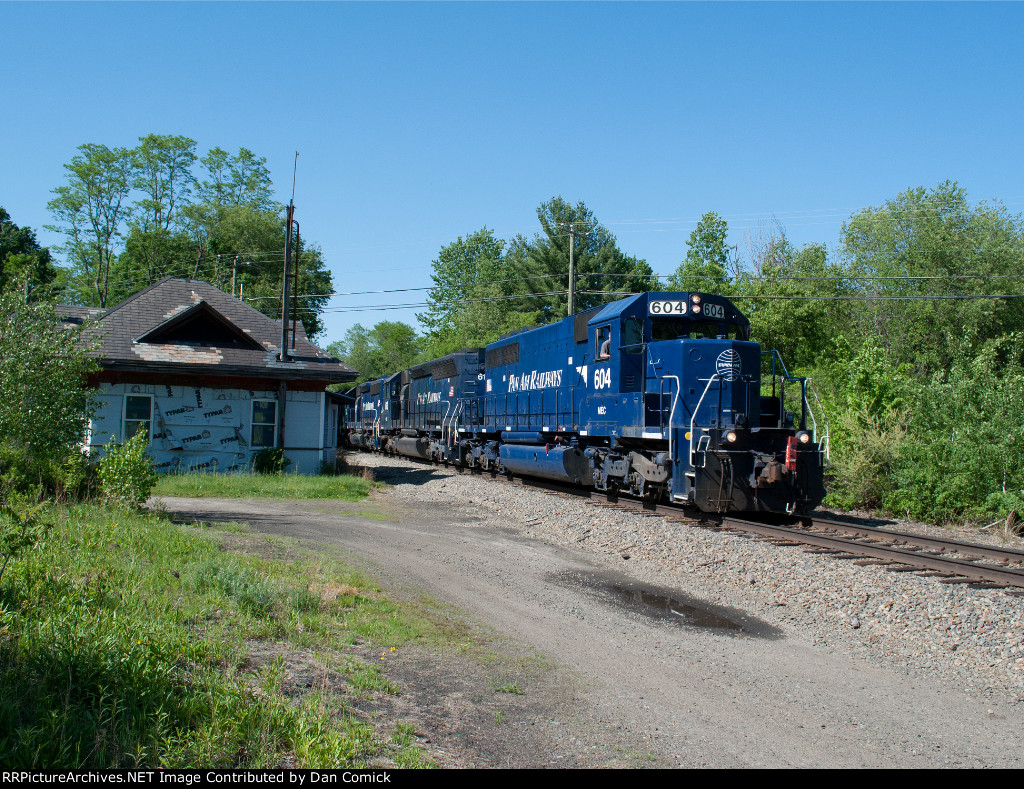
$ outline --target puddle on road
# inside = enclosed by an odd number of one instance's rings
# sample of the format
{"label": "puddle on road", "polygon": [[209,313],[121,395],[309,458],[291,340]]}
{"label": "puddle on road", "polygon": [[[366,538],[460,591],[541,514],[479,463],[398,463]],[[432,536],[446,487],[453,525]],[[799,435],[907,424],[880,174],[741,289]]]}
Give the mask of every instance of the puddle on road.
{"label": "puddle on road", "polygon": [[681,601],[676,597],[655,593],[639,588],[630,588],[617,583],[609,586],[621,599],[630,604],[644,606],[678,617],[682,623],[700,628],[734,630],[743,630],[742,625],[701,606]]}
{"label": "puddle on road", "polygon": [[581,590],[603,602],[630,610],[657,620],[674,623],[678,626],[737,636],[749,636],[774,640],[784,637],[783,631],[764,621],[738,610],[718,605],[686,595],[676,590],[669,590],[645,585],[623,576],[600,574],[587,574],[567,571],[554,576],[553,580],[561,585]]}

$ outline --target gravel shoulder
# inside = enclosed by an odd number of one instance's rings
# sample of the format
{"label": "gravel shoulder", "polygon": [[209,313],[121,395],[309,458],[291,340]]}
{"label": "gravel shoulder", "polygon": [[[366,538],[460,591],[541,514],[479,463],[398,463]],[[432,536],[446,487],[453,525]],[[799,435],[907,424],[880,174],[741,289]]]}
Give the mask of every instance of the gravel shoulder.
{"label": "gravel shoulder", "polygon": [[[467,680],[465,664],[451,663],[448,680],[421,670],[431,658],[392,667],[406,715],[420,709],[418,728],[445,757],[440,764],[510,766],[635,764],[726,767],[1022,766],[1019,732],[1024,719],[1024,609],[1021,598],[871,566],[861,567],[805,551],[595,506],[588,502],[389,458],[359,455],[352,462],[368,466],[388,486],[369,502],[353,504],[325,501],[164,499],[166,510],[204,520],[247,520],[254,530],[336,547],[367,565],[385,584],[409,595],[428,593],[465,614],[465,622],[500,633],[508,656],[534,668],[521,674],[524,694],[496,701]],[[498,727],[506,745],[502,754],[482,744]]]}

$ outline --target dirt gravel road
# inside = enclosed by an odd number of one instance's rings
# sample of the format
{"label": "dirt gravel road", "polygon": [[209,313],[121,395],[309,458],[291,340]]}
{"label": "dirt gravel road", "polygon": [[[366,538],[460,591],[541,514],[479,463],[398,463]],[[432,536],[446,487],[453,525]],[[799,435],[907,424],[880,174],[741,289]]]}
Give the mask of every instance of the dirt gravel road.
{"label": "dirt gravel road", "polygon": [[[305,543],[334,546],[365,564],[390,588],[410,594],[423,590],[556,664],[575,689],[555,721],[546,710],[530,721],[525,706],[517,722],[533,734],[520,742],[535,758],[518,760],[511,750],[504,765],[569,764],[585,766],[613,763],[614,754],[629,754],[638,762],[664,766],[751,767],[1021,767],[1024,763],[1020,742],[1024,709],[977,698],[953,686],[937,687],[872,665],[853,653],[817,647],[787,626],[766,623],[743,611],[716,607],[714,587],[657,589],[633,580],[629,563],[557,546],[525,536],[522,524],[493,522],[459,507],[457,516],[411,499],[376,493],[374,501],[351,504],[327,501],[163,499],[159,506],[183,517],[209,521],[246,520],[254,531],[295,538]],[[455,753],[461,744],[454,740],[432,744]],[[544,689],[526,687],[523,700]]]}

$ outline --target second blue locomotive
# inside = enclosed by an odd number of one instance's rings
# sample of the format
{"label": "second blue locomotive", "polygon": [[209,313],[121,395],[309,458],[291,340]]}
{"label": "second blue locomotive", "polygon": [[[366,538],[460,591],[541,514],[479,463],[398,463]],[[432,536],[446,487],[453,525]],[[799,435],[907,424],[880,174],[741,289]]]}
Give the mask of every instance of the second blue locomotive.
{"label": "second blue locomotive", "polygon": [[749,340],[749,320],[725,297],[697,293],[661,292],[638,294],[545,326],[508,335],[484,348],[461,351],[361,385],[346,426],[350,445],[507,474],[572,482],[610,493],[623,492],[651,501],[668,500],[690,504],[708,512],[804,513],[818,506],[824,495],[823,477],[827,454],[827,432],[815,422],[805,379],[789,377],[775,352],[763,354],[759,345]]}

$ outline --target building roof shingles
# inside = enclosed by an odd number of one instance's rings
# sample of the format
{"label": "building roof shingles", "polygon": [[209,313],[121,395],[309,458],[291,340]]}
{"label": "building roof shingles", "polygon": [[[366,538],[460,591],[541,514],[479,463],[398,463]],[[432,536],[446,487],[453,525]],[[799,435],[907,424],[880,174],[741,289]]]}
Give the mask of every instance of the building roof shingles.
{"label": "building roof shingles", "polygon": [[[352,381],[358,376],[355,371],[308,341],[304,331],[297,331],[289,362],[279,360],[282,335],[281,324],[206,282],[167,277],[105,312],[87,308],[64,306],[60,308],[70,322],[79,323],[86,317],[97,318],[87,333],[98,333],[101,339],[96,355],[106,370],[198,372],[213,374],[254,376],[286,379],[299,378],[335,382]],[[260,345],[262,350],[233,344],[137,341],[142,337],[184,310],[188,310],[203,302]]]}

